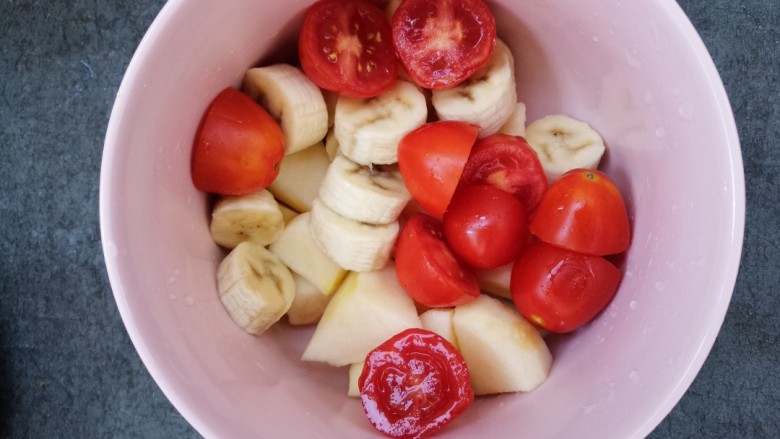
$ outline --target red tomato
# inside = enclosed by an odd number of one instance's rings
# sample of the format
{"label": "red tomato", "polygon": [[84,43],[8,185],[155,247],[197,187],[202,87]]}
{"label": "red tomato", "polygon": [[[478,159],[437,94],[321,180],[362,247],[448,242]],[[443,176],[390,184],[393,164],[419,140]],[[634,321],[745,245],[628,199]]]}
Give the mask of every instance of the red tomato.
{"label": "red tomato", "polygon": [[375,5],[365,0],[320,0],[307,9],[299,36],[299,57],[303,71],[319,87],[351,97],[364,98],[376,96],[390,87],[397,80],[398,62],[392,45],[390,24],[385,14]]}
{"label": "red tomato", "polygon": [[449,245],[458,256],[473,267],[484,269],[493,269],[509,263],[514,260],[528,238],[525,209],[522,203],[511,194],[489,185],[461,187],[455,194],[443,218],[444,234]]}
{"label": "red tomato", "polygon": [[196,188],[202,191],[225,195],[241,195],[255,192],[268,186],[277,177],[281,162],[285,154],[283,134],[277,122],[257,103],[247,95],[234,88],[226,88],[213,100],[205,114],[195,139],[191,163],[192,180]]}
{"label": "red tomato", "polygon": [[536,242],[526,246],[514,264],[511,275],[510,286],[513,301],[518,309],[528,320],[545,329],[558,334],[572,331],[593,319],[614,297],[621,279],[621,271],[601,256],[587,255],[556,247],[543,242]]}
{"label": "red tomato", "polygon": [[438,121],[423,125],[405,136],[398,145],[398,164],[402,177],[412,196],[422,208],[435,217],[441,218],[460,180],[463,169],[479,131],[477,126],[455,121]]}
{"label": "red tomato", "polygon": [[536,153],[522,137],[513,136],[502,134],[496,134],[479,140],[474,146],[464,169],[461,179],[461,185],[490,184],[514,195],[522,202],[525,207],[526,213],[530,213],[537,205],[547,189],[547,180],[541,163]]}
{"label": "red tomato", "polygon": [[456,258],[445,242],[441,223],[430,216],[420,213],[415,213],[408,219],[400,233],[396,244],[395,263],[396,273],[400,284],[415,301],[428,307],[447,307],[467,303],[479,296],[480,292],[479,285],[473,270]]}
{"label": "red tomato", "polygon": [[428,437],[454,420],[470,406],[474,399],[467,366],[462,356],[454,346],[436,333],[422,329],[408,329],[387,340],[368,354],[358,382],[363,408],[369,420],[375,428],[389,437],[407,439]]}
{"label": "red tomato", "polygon": [[462,82],[482,67],[488,62],[496,43],[496,27],[495,18],[490,10],[482,0],[403,0],[392,17],[392,30],[393,42],[399,57],[409,74],[416,82],[426,88],[437,89],[451,88]]}
{"label": "red tomato", "polygon": [[541,240],[563,248],[594,255],[606,255],[624,252],[630,244],[630,229],[627,211],[622,196],[614,182],[604,172],[588,169],[577,169],[568,172],[551,184],[535,211],[529,225],[529,230]]}

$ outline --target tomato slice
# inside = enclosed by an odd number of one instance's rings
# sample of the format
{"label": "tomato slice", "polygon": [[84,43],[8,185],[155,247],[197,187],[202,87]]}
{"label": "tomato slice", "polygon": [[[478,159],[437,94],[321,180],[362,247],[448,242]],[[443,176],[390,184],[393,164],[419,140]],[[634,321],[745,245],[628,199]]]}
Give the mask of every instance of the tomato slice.
{"label": "tomato slice", "polygon": [[205,113],[195,139],[191,161],[192,180],[196,188],[202,191],[224,195],[242,195],[252,193],[267,187],[278,175],[280,165],[285,153],[283,134],[278,124],[260,105],[247,95],[236,89],[229,87],[216,96]]}
{"label": "tomato slice", "polygon": [[397,80],[398,62],[392,43],[390,24],[385,14],[377,6],[366,0],[320,0],[307,9],[299,35],[298,51],[303,71],[319,87],[351,97],[366,98],[376,96],[390,87]]}
{"label": "tomato slice", "polygon": [[398,165],[403,179],[415,201],[432,216],[441,218],[454,193],[480,128],[463,122],[451,121],[438,121],[423,125],[406,135],[398,145]]}
{"label": "tomato slice", "polygon": [[431,89],[441,89],[454,87],[465,80],[488,62],[496,43],[496,27],[495,18],[486,4],[481,0],[403,0],[392,16],[392,33],[394,45],[400,59],[409,74],[418,84]]}
{"label": "tomato slice", "polygon": [[467,366],[462,356],[452,344],[434,332],[416,328],[403,331],[380,345],[368,354],[358,381],[363,408],[370,422],[375,428],[389,437],[407,439],[429,437],[454,420],[470,406],[474,399]]}
{"label": "tomato slice", "polygon": [[510,286],[513,301],[520,312],[530,321],[543,328],[556,333],[570,332],[590,321],[607,306],[614,296],[620,283],[621,273],[619,269],[601,256],[587,255],[556,247],[543,242],[536,242],[526,246],[514,264],[511,275]]}
{"label": "tomato slice", "polygon": [[528,232],[525,208],[521,202],[511,194],[490,185],[470,186],[457,190],[443,218],[444,234],[449,245],[459,257],[473,267],[483,269],[493,269],[509,263],[514,260],[528,238]]}
{"label": "tomato slice", "polygon": [[529,230],[541,240],[563,248],[594,255],[607,255],[620,253],[626,250],[630,243],[630,228],[627,210],[621,194],[615,183],[603,172],[590,169],[576,169],[568,172],[552,183],[537,207],[529,224]]}
{"label": "tomato slice", "polygon": [[395,262],[396,273],[400,284],[415,301],[428,307],[447,307],[468,303],[480,295],[479,285],[473,269],[457,259],[444,240],[444,233],[441,223],[430,216],[420,213],[413,213],[401,229],[396,245]]}
{"label": "tomato slice", "polygon": [[522,137],[500,134],[496,134],[481,139],[474,145],[470,156],[464,168],[460,184],[464,186],[479,184],[490,184],[516,196],[523,204],[527,213],[533,211],[546,191],[548,186],[542,165],[536,153]]}

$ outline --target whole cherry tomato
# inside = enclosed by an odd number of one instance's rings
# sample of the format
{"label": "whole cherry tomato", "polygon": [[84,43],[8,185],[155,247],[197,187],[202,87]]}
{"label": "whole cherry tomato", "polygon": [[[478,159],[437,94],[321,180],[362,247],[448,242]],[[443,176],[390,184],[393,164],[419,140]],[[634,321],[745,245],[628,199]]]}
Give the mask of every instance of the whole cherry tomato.
{"label": "whole cherry tomato", "polygon": [[479,285],[472,268],[460,261],[446,244],[441,223],[430,216],[420,213],[416,213],[411,215],[400,232],[396,245],[395,262],[396,273],[400,284],[415,301],[429,307],[445,307],[454,306],[472,301],[480,294]]}
{"label": "whole cherry tomato", "polygon": [[435,89],[451,88],[461,83],[487,63],[496,44],[496,27],[495,18],[490,10],[482,0],[404,0],[398,7],[392,17],[392,31],[393,41],[398,55],[410,76],[419,84],[426,88]]}
{"label": "whole cherry tomato", "polygon": [[408,439],[429,437],[454,420],[468,408],[474,399],[467,366],[464,359],[454,346],[436,333],[422,329],[408,329],[387,340],[368,354],[358,381],[364,411],[372,425],[379,431],[392,438]]}
{"label": "whole cherry tomato", "polygon": [[311,80],[320,87],[349,97],[366,98],[376,96],[390,87],[397,79],[398,62],[393,48],[390,24],[384,12],[371,2],[364,0],[320,0],[307,9],[299,35],[299,43],[298,50],[302,69]]}
{"label": "whole cherry tomato", "polygon": [[490,184],[514,195],[522,202],[525,207],[526,213],[530,214],[537,205],[547,189],[547,180],[541,163],[537,155],[524,138],[502,134],[496,134],[481,139],[474,145],[461,177],[461,186],[465,186],[477,184]]}
{"label": "whole cherry tomato", "polygon": [[225,88],[212,102],[206,112],[196,135],[191,162],[192,179],[196,188],[202,191],[224,195],[242,195],[252,193],[267,187],[278,175],[280,165],[285,154],[283,134],[277,122],[256,102],[247,95],[234,88]]}
{"label": "whole cherry tomato", "polygon": [[409,133],[400,141],[398,148],[398,164],[402,177],[414,200],[431,215],[440,219],[454,193],[479,131],[477,126],[455,121],[438,121],[423,125]]}
{"label": "whole cherry tomato", "polygon": [[620,253],[626,250],[630,243],[630,228],[626,206],[621,194],[614,182],[605,173],[591,169],[576,169],[566,173],[552,183],[538,205],[529,224],[529,230],[541,240],[560,247],[583,253],[598,255],[607,255]]}
{"label": "whole cherry tomato", "polygon": [[449,245],[459,257],[473,267],[483,269],[493,269],[509,263],[514,260],[528,238],[525,208],[521,202],[511,194],[490,185],[480,185],[478,186],[468,186],[457,190],[443,218],[444,234]]}
{"label": "whole cherry tomato", "polygon": [[602,257],[579,253],[564,249],[542,242],[535,242],[525,247],[515,262],[511,273],[510,288],[513,301],[518,309],[528,320],[545,329],[558,334],[573,331],[591,320],[608,305],[614,296],[620,283],[621,273],[619,269]]}

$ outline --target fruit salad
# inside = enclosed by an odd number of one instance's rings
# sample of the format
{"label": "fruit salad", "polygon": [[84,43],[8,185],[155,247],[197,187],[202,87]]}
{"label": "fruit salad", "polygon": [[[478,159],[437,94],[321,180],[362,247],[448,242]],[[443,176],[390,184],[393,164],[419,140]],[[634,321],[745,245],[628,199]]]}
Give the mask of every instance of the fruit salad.
{"label": "fruit salad", "polygon": [[388,437],[417,438],[430,436],[452,422],[480,395],[533,391],[547,379],[554,359],[542,335],[571,333],[594,318],[614,298],[623,273],[608,258],[626,251],[631,241],[627,208],[615,183],[598,167],[606,148],[601,136],[589,124],[559,113],[526,123],[526,107],[517,92],[513,51],[498,37],[494,15],[482,0],[406,0],[377,3],[366,0],[319,0],[305,11],[298,36],[298,64],[257,65],[247,70],[240,89],[228,87],[216,96],[204,114],[194,142],[191,166],[195,188],[216,195],[210,225],[211,236],[227,253],[218,266],[216,283],[220,301],[237,326],[258,337],[275,324],[311,325],[314,331],[300,359],[344,368],[349,374],[348,396],[360,398],[369,423]]}

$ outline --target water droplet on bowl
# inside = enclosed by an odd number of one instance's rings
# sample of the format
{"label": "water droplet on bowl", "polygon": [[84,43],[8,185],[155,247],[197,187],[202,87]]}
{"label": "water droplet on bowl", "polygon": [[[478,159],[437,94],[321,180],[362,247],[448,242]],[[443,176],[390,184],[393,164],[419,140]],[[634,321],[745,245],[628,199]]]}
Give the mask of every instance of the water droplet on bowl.
{"label": "water droplet on bowl", "polygon": [[678,113],[681,118],[685,120],[693,120],[695,110],[692,104],[687,103],[679,106],[678,109]]}
{"label": "water droplet on bowl", "polygon": [[655,131],[655,136],[660,139],[660,138],[664,138],[666,135],[666,131],[664,127],[657,127]]}
{"label": "water droplet on bowl", "polygon": [[189,306],[193,306],[195,302],[195,299],[191,296],[186,296],[185,299],[185,303]]}
{"label": "water droplet on bowl", "polygon": [[654,286],[657,292],[662,292],[666,290],[666,284],[662,281],[657,281]]}
{"label": "water droplet on bowl", "polygon": [[629,308],[632,310],[637,310],[639,306],[638,302],[636,300],[632,300],[629,304]]}
{"label": "water droplet on bowl", "polygon": [[640,380],[639,374],[637,371],[633,370],[629,373],[629,378],[633,385],[638,385]]}

